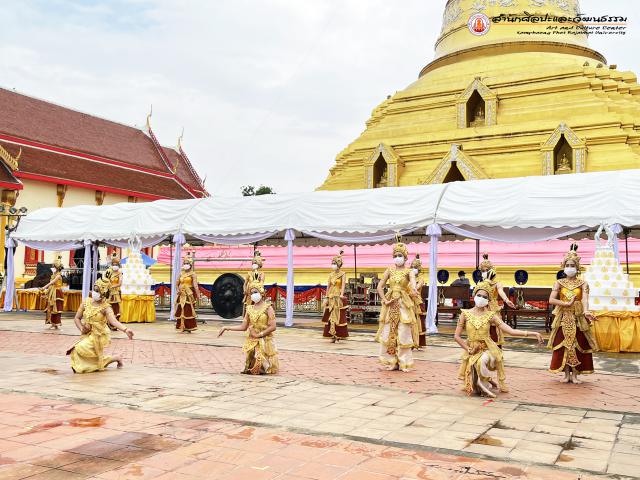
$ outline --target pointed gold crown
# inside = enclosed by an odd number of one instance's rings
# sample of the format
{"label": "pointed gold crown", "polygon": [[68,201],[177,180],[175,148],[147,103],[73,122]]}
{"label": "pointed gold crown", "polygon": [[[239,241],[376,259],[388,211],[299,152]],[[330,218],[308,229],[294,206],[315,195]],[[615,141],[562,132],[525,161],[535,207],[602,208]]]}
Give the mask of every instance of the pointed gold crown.
{"label": "pointed gold crown", "polygon": [[340,250],[338,255],[334,256],[332,259],[332,263],[335,263],[338,267],[342,267],[343,263],[343,258],[342,256],[344,252],[343,250]]}
{"label": "pointed gold crown", "polygon": [[575,243],[573,243],[570,248],[570,250],[566,253],[560,267],[564,268],[568,260],[572,260],[576,263],[576,267],[579,272],[580,270],[580,263],[581,257],[577,253],[578,249],[578,245]]}
{"label": "pointed gold crown", "polygon": [[407,248],[405,244],[401,242],[401,236],[398,234],[396,234],[396,242],[393,248],[393,256],[395,257],[398,253],[403,255],[406,260],[408,257],[408,252]]}

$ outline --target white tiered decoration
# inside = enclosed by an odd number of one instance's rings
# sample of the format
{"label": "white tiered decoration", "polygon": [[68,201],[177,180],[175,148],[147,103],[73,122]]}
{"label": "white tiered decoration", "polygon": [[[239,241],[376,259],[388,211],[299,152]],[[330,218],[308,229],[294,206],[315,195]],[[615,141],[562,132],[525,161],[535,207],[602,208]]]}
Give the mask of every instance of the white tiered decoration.
{"label": "white tiered decoration", "polygon": [[640,311],[640,306],[635,305],[636,291],[627,274],[623,272],[621,264],[616,260],[613,247],[613,234],[608,226],[604,226],[608,238],[606,243],[602,244],[600,236],[603,228],[602,225],[596,234],[596,250],[592,263],[588,266],[584,277],[589,285],[589,305],[592,310],[599,311],[631,311],[636,312]]}
{"label": "white tiered decoration", "polygon": [[155,283],[149,272],[143,262],[140,250],[141,246],[137,239],[129,242],[129,254],[126,262],[122,268],[122,273],[123,277],[121,291],[125,295],[155,295],[151,287]]}

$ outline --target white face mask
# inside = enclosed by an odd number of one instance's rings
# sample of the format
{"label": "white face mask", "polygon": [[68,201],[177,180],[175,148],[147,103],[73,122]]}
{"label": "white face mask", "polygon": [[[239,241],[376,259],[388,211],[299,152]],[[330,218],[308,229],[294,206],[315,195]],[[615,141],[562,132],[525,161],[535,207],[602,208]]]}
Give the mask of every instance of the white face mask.
{"label": "white face mask", "polygon": [[258,303],[261,299],[262,297],[260,293],[256,292],[251,294],[251,299],[254,303]]}
{"label": "white face mask", "polygon": [[186,265],[183,265],[182,269],[186,271],[190,269],[192,267],[188,264],[184,264]]}
{"label": "white face mask", "polygon": [[259,267],[259,265],[254,263],[253,265],[252,263],[252,268],[253,270],[257,270]]}
{"label": "white face mask", "polygon": [[574,267],[566,267],[564,270],[565,275],[567,275],[567,277],[572,277],[576,276],[577,272],[577,269]]}
{"label": "white face mask", "polygon": [[394,263],[398,266],[402,266],[405,262],[405,258],[402,256],[398,256],[394,257]]}
{"label": "white face mask", "polygon": [[488,299],[477,295],[474,298],[475,305],[480,308],[482,308],[488,305],[489,301]]}
{"label": "white face mask", "polygon": [[419,273],[419,270],[417,268],[413,268],[412,270],[415,276],[416,274],[416,277]]}
{"label": "white face mask", "polygon": [[338,270],[338,266],[336,264],[332,264],[331,267],[334,271]]}
{"label": "white face mask", "polygon": [[481,272],[482,278],[485,279],[488,277],[488,272]]}
{"label": "white face mask", "polygon": [[115,265],[112,267],[113,271],[117,271],[115,272],[119,271],[120,267],[117,265]]}
{"label": "white face mask", "polygon": [[92,290],[91,295],[93,300],[95,301],[99,301],[101,298],[101,296],[99,292],[93,291]]}

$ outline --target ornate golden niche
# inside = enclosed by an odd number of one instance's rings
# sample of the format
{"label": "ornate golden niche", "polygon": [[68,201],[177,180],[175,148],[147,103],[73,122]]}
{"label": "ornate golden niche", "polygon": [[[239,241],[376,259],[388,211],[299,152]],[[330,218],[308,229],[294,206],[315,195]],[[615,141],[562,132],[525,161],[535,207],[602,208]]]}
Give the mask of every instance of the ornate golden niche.
{"label": "ornate golden niche", "polygon": [[378,188],[390,186],[398,186],[404,163],[396,153],[391,146],[381,143],[374,150],[365,162],[365,182],[366,188]]}
{"label": "ornate golden niche", "polygon": [[561,123],[541,146],[542,160],[542,175],[548,175],[574,173],[581,173],[586,171],[586,159],[587,153],[586,140],[579,138],[565,123]]}
{"label": "ornate golden niche", "polygon": [[473,158],[472,159],[469,155],[462,151],[462,146],[454,143],[450,147],[449,151],[435,168],[430,175],[418,181],[418,184],[424,185],[429,184],[448,183],[454,181],[471,180],[484,179],[489,178]]}
{"label": "ornate golden niche", "polygon": [[458,128],[463,128],[495,125],[497,122],[497,108],[498,98],[496,94],[492,91],[481,81],[480,77],[476,77],[473,81],[456,100],[457,122]]}

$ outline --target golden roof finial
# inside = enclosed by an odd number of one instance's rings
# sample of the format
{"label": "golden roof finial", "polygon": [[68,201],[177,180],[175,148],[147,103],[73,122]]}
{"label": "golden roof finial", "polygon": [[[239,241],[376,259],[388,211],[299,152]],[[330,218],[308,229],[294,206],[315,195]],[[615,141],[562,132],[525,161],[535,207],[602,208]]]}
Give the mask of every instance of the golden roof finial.
{"label": "golden roof finial", "polygon": [[146,126],[148,131],[151,131],[151,123],[150,123],[153,111],[153,108],[151,103],[149,114],[147,115],[146,122]]}
{"label": "golden roof finial", "polygon": [[177,150],[180,151],[182,150],[182,141],[184,134],[184,127],[182,127],[182,130],[177,142]]}
{"label": "golden roof finial", "polygon": [[0,145],[0,158],[5,161],[6,165],[10,167],[12,171],[17,171],[19,166],[18,162],[22,152],[22,150],[20,146],[19,151],[16,156],[12,156],[7,150]]}

